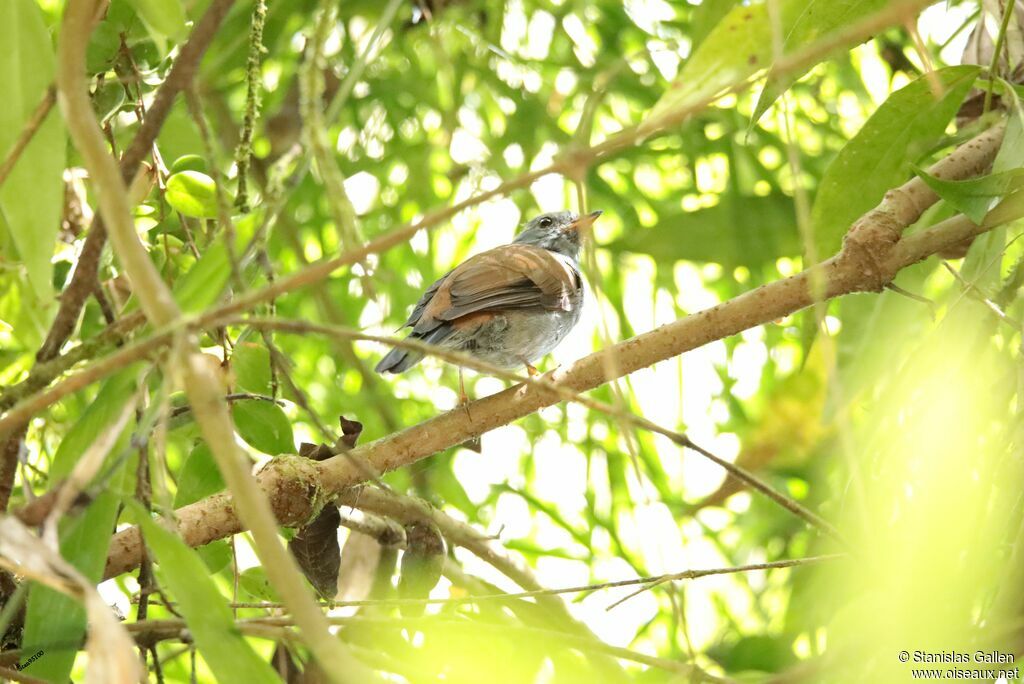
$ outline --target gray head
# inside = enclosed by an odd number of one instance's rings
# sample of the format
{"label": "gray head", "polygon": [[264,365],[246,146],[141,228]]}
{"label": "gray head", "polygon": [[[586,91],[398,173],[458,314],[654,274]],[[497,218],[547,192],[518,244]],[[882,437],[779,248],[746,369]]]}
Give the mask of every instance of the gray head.
{"label": "gray head", "polygon": [[568,211],[563,211],[543,214],[531,220],[515,238],[513,243],[533,245],[559,253],[574,259],[578,258],[581,242],[580,230],[589,227],[602,212],[595,211],[582,218],[576,213]]}

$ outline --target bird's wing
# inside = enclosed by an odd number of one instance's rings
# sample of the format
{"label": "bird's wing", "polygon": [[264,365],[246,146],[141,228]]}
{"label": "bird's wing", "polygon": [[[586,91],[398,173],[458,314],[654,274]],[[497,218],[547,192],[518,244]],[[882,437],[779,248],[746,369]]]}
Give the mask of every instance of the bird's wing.
{"label": "bird's wing", "polygon": [[424,310],[430,303],[440,287],[446,280],[451,275],[452,271],[449,271],[434,282],[424,293],[418,301],[403,327],[415,327],[422,317]]}
{"label": "bird's wing", "polygon": [[415,332],[426,333],[444,322],[450,322],[467,315],[507,308],[537,308],[571,310],[574,300],[573,296],[581,286],[579,274],[568,259],[547,250],[530,245],[511,244],[484,252],[467,260],[434,285],[428,301],[421,300],[422,308],[418,305],[419,314],[413,326]]}

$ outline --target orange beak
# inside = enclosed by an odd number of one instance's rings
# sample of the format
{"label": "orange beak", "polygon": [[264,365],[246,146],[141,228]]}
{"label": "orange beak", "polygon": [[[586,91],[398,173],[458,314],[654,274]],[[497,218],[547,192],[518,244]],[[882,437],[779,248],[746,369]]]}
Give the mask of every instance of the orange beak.
{"label": "orange beak", "polygon": [[591,226],[598,217],[602,215],[603,211],[597,210],[587,215],[579,217],[568,226],[566,230],[573,232],[578,232]]}

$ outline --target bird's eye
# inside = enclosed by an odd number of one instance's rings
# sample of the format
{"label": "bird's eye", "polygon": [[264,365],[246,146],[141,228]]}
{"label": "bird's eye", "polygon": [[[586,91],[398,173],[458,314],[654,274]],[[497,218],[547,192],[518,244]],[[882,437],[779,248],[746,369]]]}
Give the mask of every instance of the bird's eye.
{"label": "bird's eye", "polygon": [[543,217],[545,218],[540,219],[539,224],[542,227],[546,228],[551,226],[553,222],[551,218],[547,217]]}

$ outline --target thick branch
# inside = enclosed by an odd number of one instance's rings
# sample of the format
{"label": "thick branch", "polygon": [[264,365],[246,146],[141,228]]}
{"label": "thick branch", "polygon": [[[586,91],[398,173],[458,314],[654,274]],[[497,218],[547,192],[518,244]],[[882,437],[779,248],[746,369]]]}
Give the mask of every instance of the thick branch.
{"label": "thick branch", "polygon": [[[235,0],[214,0],[181,49],[165,80],[159,87],[140,127],[120,161],[120,169],[123,181],[130,184],[142,162],[148,155],[171,109],[177,94],[189,86],[193,80],[201,58],[208,48]],[[89,230],[71,281],[60,297],[60,305],[46,340],[37,355],[38,361],[48,361],[56,356],[75,328],[84,303],[97,284],[97,275],[101,254],[106,241],[106,232],[102,217],[97,216]]]}
{"label": "thick branch", "polygon": [[[489,190],[472,196],[454,205],[429,212],[415,222],[401,226],[372,240],[360,248],[349,250],[338,256],[324,259],[297,272],[278,279],[263,288],[239,295],[226,304],[204,314],[199,322],[201,326],[210,325],[226,315],[245,311],[284,294],[321,281],[338,269],[364,260],[371,254],[381,253],[407,241],[419,231],[432,229],[463,210],[529,185],[541,177],[605,160],[618,151],[630,148],[642,139],[672,127],[711,104],[720,94],[715,94],[692,102],[688,101],[668,110],[652,121],[621,131],[594,147],[569,150],[567,154],[547,167],[529,172]],[[766,75],[772,77],[797,72],[815,63],[839,46],[858,42],[911,15],[931,0],[903,0],[791,55],[784,56],[774,63]],[[726,92],[738,92],[748,81],[745,77],[729,87]],[[933,167],[930,172],[938,177],[947,177],[938,169]],[[87,238],[84,252],[91,249]]]}
{"label": "thick branch", "polygon": [[[177,93],[191,83],[199,62],[212,40],[234,0],[214,0],[181,50],[167,77],[158,90],[143,123],[119,162],[123,183],[131,183],[152,146],[169,112]],[[61,295],[59,307],[46,338],[36,356],[37,366],[28,380],[46,385],[52,378],[44,372],[37,372],[38,364],[45,364],[57,358],[61,348],[74,331],[86,300],[98,288],[98,270],[106,235],[102,217],[97,216],[90,228],[70,282]],[[10,433],[0,449],[0,510],[6,508],[12,490],[17,464],[16,457],[27,426],[21,425]],[[33,117],[40,123],[52,104],[52,98],[43,101]],[[6,175],[8,161],[12,167],[19,151],[16,147],[0,172],[0,184]],[[48,96],[55,99],[55,90],[51,89]],[[34,129],[30,127],[26,132],[29,137]]]}
{"label": "thick branch", "polygon": [[[916,192],[916,179],[888,194],[886,200],[854,225],[860,236],[877,236],[873,239],[858,238],[854,247],[848,242],[838,255],[797,275],[765,285],[708,309],[678,320],[588,356],[550,376],[570,390],[581,392],[709,343],[798,312],[814,302],[811,285],[813,281],[827,299],[850,293],[876,291],[886,282],[890,282],[901,269],[993,226],[978,227],[961,215],[895,242],[889,236],[894,224],[898,234],[938,198]],[[367,463],[379,473],[402,467],[518,419],[561,400],[558,393],[536,385],[518,386],[473,402],[469,412],[458,409],[354,449],[346,454],[316,464],[315,498],[334,496],[364,479],[357,463]],[[186,506],[177,512],[180,533],[189,544],[204,544],[243,529],[226,496],[221,495]],[[981,172],[992,162],[1002,140],[1002,124],[963,145],[935,167],[947,178],[966,178]],[[137,565],[140,551],[138,531],[130,528],[114,536],[106,576],[118,575]],[[287,502],[287,508],[274,508],[282,525],[300,525],[312,509],[276,492],[283,480],[273,465],[260,474],[272,502]],[[899,196],[914,195],[913,205],[892,206]],[[615,364],[606,364],[607,354],[615,358]],[[609,367],[614,367],[616,377],[609,377]]]}
{"label": "thick branch", "polygon": [[[376,676],[351,655],[329,632],[329,625],[304,584],[294,558],[284,549],[277,534],[273,512],[248,469],[248,463],[234,441],[234,428],[219,381],[193,343],[179,346],[175,361],[182,374],[186,392],[201,430],[233,497],[240,516],[252,530],[257,552],[269,578],[288,606],[315,656],[330,680],[340,684],[353,681],[376,681]],[[128,190],[114,159],[108,154],[103,136],[91,106],[85,76],[85,53],[93,7],[89,0],[70,0],[66,7],[58,43],[57,83],[59,100],[73,141],[81,153],[97,191],[100,211],[108,228],[111,241],[147,317],[154,325],[165,326],[180,319],[181,314],[169,289],[164,283],[135,231]]]}

